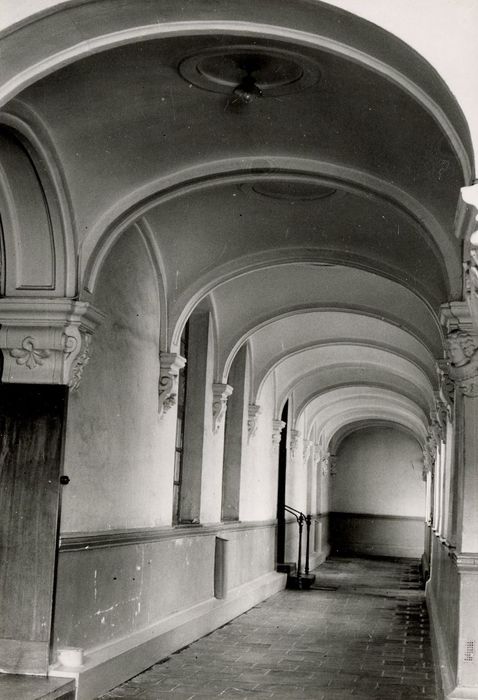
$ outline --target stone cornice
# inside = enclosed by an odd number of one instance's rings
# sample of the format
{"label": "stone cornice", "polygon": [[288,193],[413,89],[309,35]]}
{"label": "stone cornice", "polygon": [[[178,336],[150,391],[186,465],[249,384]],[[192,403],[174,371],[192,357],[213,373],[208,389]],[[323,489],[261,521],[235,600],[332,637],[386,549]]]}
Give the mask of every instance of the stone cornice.
{"label": "stone cornice", "polygon": [[104,318],[103,314],[88,303],[65,299],[55,299],[5,298],[0,300],[0,348],[3,353],[4,361],[2,381],[8,383],[53,384],[64,384],[75,390],[79,385],[84,367],[89,362],[91,338],[94,331]]}

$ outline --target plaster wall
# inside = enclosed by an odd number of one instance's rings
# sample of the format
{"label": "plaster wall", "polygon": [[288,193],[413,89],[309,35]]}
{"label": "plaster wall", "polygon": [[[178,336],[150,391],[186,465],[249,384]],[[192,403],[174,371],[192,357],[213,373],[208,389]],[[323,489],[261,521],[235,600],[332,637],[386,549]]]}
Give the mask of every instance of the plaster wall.
{"label": "plaster wall", "polygon": [[244,521],[253,520],[267,520],[276,518],[277,510],[277,494],[278,452],[272,442],[272,422],[274,418],[274,386],[273,373],[265,381],[260,400],[260,407],[261,411],[258,417],[256,434],[249,440],[246,448],[241,475],[239,519]]}
{"label": "plaster wall", "polygon": [[422,479],[422,459],[420,446],[411,436],[392,428],[364,428],[345,438],[338,451],[336,469],[331,488],[332,511],[330,523],[331,543],[334,550],[388,556],[420,557],[424,550],[423,526],[425,503],[425,485]]}
{"label": "plaster wall", "polygon": [[445,692],[455,687],[457,680],[457,666],[459,643],[460,597],[460,575],[448,549],[432,531],[431,536],[431,577],[427,583],[426,590],[428,608],[430,613],[432,638],[435,649],[436,657],[440,659],[440,669]]}
{"label": "plaster wall", "polygon": [[194,614],[195,607],[214,598],[215,543],[217,535],[227,541],[225,568],[225,598],[235,590],[273,572],[275,553],[275,525],[269,522],[246,525],[227,525],[222,528],[161,528],[151,532],[139,532],[136,539],[120,546],[106,536],[101,541],[84,539],[78,547],[72,546],[72,539],[65,538],[59,555],[54,637],[56,649],[74,645],[83,649],[93,656],[102,648],[131,636],[134,644],[134,636],[159,624],[177,613]]}
{"label": "plaster wall", "polygon": [[405,433],[387,427],[363,429],[348,436],[341,444],[337,454],[336,474],[333,478],[332,493],[332,510],[337,512],[374,514],[419,517],[424,516],[425,502],[425,487],[422,477],[422,456],[419,444]]}
{"label": "plaster wall", "polygon": [[158,414],[159,346],[159,302],[154,273],[139,233],[131,228],[119,239],[105,263],[93,303],[106,314],[106,319],[97,330],[92,345],[92,356],[77,392],[71,392],[68,411],[64,472],[72,479],[62,492],[61,531],[98,531],[119,528],[153,527],[170,523],[173,479],[174,419],[172,415],[161,421]]}

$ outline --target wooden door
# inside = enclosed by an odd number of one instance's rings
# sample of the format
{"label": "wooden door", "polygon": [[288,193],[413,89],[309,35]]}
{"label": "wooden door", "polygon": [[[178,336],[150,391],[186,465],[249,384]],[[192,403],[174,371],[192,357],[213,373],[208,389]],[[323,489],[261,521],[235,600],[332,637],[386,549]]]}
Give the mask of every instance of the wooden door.
{"label": "wooden door", "polygon": [[60,476],[63,452],[63,437],[67,395],[67,387],[55,386],[0,384],[0,671],[18,673],[47,674],[49,659],[55,564],[57,548]]}

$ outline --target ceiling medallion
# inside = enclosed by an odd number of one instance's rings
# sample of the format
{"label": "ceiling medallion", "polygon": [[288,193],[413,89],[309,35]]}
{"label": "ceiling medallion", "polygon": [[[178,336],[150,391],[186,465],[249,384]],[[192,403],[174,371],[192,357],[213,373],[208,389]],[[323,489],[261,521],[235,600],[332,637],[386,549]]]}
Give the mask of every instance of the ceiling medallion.
{"label": "ceiling medallion", "polygon": [[220,93],[231,94],[235,89],[249,81],[261,97],[274,97],[299,92],[317,83],[320,78],[320,70],[313,60],[295,52],[266,46],[234,45],[207,49],[182,60],[178,67],[180,75],[188,82],[202,89]]}
{"label": "ceiling medallion", "polygon": [[[269,180],[259,180],[247,187],[254,193],[264,197],[291,202],[304,202],[325,199],[335,194],[337,190],[327,185],[309,180],[292,179],[286,180],[273,179]],[[247,185],[243,184],[240,189],[244,190]]]}

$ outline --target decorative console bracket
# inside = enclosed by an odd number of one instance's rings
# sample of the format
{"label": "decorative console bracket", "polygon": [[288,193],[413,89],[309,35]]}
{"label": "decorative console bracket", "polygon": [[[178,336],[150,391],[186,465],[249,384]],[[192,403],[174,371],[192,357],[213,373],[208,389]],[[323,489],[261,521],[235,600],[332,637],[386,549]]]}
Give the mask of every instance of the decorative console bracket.
{"label": "decorative console bracket", "polygon": [[261,413],[261,409],[259,405],[255,404],[249,404],[248,409],[248,440],[251,440],[256,435],[258,423],[258,417]]}
{"label": "decorative console bracket", "polygon": [[310,440],[304,439],[303,444],[303,459],[304,463],[307,463],[311,455],[312,448],[314,443]]}
{"label": "decorative console bracket", "polygon": [[453,381],[456,389],[466,396],[471,397],[478,397],[478,362],[477,331],[473,327],[472,317],[465,302],[456,302],[442,306],[441,318],[442,324],[447,332],[446,341],[448,364],[448,378]]}
{"label": "decorative console bracket", "polygon": [[298,446],[299,445],[300,431],[293,429],[291,429],[291,437],[289,447],[289,448],[292,460],[293,459],[295,458]]}
{"label": "decorative console bracket", "polygon": [[90,355],[91,338],[96,328],[104,320],[104,315],[88,303],[65,299],[48,299],[4,298],[0,300],[0,347],[4,357],[2,381],[6,383],[54,384],[68,385],[73,391],[78,388],[84,368],[89,361]]}
{"label": "decorative console bracket", "polygon": [[162,419],[167,411],[175,405],[177,401],[178,381],[179,372],[186,365],[186,359],[177,353],[172,353],[160,352],[160,359],[159,400],[159,414]]}
{"label": "decorative console bracket", "polygon": [[213,415],[213,433],[217,435],[223,422],[227,408],[227,400],[233,391],[233,387],[227,384],[219,383],[215,383],[212,388],[213,390],[213,405],[212,409]]}
{"label": "decorative console bracket", "polygon": [[281,437],[281,433],[286,424],[285,422],[279,419],[274,419],[272,422],[272,443],[274,447],[278,447],[280,443]]}

